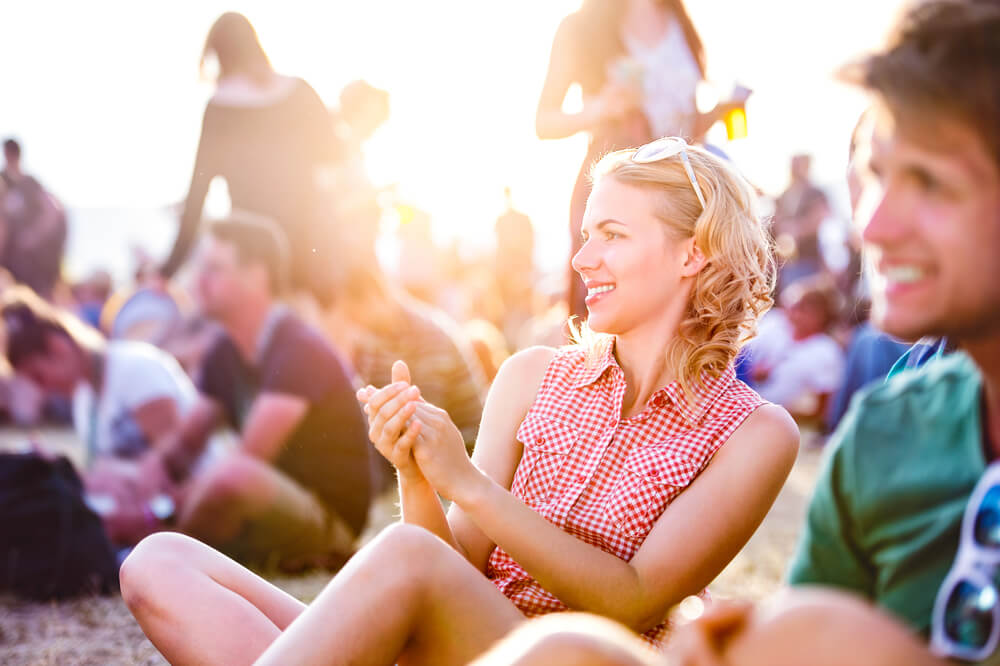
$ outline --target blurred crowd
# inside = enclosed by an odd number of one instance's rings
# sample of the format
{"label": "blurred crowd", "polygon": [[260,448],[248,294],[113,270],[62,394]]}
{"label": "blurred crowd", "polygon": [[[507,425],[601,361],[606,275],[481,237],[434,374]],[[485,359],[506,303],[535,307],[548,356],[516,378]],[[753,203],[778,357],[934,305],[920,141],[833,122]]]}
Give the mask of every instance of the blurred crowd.
{"label": "blurred crowd", "polygon": [[[330,110],[305,80],[275,72],[246,17],[228,12],[212,26],[202,56],[219,67],[215,91],[205,110],[195,167],[173,247],[166,258],[137,256],[133,279],[121,285],[103,271],[72,281],[60,272],[68,234],[66,211],[55,195],[21,167],[22,147],[14,137],[5,141],[0,197],[0,334],[5,353],[0,374],[0,410],[7,423],[24,428],[48,422],[72,426],[82,446],[84,498],[122,559],[145,536],[168,529],[185,533],[242,562],[294,571],[317,566],[337,569],[355,552],[375,497],[394,488],[394,468],[371,448],[374,415],[358,402],[366,388],[411,383],[421,398],[443,410],[472,452],[489,389],[507,357],[535,345],[567,345],[573,316],[585,319],[587,290],[575,274],[542,274],[533,220],[506,188],[489,253],[471,256],[433,238],[434,214],[373,183],[365,167],[366,143],[390,117],[390,93],[359,80],[346,86]],[[869,323],[873,289],[859,224],[859,151],[870,149],[873,117],[868,111],[844,147],[849,202],[837,201],[842,183],[816,183],[808,152],[791,157],[787,187],[781,192],[758,192],[777,263],[774,303],[736,359],[735,374],[767,401],[782,406],[819,443],[840,424],[857,392],[920,360],[910,347]],[[559,138],[582,130],[591,133],[590,149],[568,209],[574,252],[588,242],[579,236],[591,183],[589,164],[610,150],[643,144],[661,135],[684,135],[703,145],[708,127],[743,111],[748,91],[742,89],[707,112],[694,110],[694,87],[705,74],[705,52],[685,11],[663,9],[663,52],[596,39],[606,21],[613,19],[640,42],[646,25],[613,3],[588,2],[557,33],[536,120],[539,138]],[[214,178],[227,181],[233,212],[218,221],[202,220],[205,197]],[[652,162],[684,156],[684,194],[708,206],[685,149],[681,148]],[[389,217],[400,249],[394,265],[382,265],[376,247]],[[561,106],[571,84],[580,84],[593,103],[581,114],[565,114]],[[647,69],[664,66],[672,78],[667,86],[632,80],[636,62]],[[705,145],[705,154],[728,165],[724,147]],[[606,62],[624,48],[632,53],[630,62]],[[596,38],[582,58],[581,38]],[[947,348],[947,341],[935,340],[933,354]]]}

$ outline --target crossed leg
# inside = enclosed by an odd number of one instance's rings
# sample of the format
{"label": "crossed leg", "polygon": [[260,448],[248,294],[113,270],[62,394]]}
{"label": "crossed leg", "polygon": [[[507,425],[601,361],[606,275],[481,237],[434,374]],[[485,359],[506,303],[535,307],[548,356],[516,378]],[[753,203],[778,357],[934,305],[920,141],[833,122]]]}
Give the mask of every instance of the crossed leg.
{"label": "crossed leg", "polygon": [[171,663],[184,664],[293,663],[316,664],[466,664],[525,619],[491,582],[449,546],[422,528],[406,525],[391,526],[356,555],[308,607],[211,548],[179,534],[161,533],[145,539],[125,562],[121,571],[122,595],[148,637]]}

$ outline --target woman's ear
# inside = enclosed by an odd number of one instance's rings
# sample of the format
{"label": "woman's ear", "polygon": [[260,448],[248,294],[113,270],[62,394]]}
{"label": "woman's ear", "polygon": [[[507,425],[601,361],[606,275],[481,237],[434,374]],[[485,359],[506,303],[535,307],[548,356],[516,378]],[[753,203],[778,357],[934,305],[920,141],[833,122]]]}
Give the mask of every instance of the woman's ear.
{"label": "woman's ear", "polygon": [[694,238],[690,238],[686,243],[685,261],[682,267],[682,277],[693,277],[702,269],[707,262],[707,258],[696,243]]}

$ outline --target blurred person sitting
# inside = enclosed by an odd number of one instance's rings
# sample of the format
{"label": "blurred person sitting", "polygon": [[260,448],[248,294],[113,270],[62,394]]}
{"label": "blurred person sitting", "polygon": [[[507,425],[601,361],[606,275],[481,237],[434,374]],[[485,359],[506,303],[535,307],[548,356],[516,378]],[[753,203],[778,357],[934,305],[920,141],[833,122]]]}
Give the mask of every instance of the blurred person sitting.
{"label": "blurred person sitting", "polygon": [[844,371],[844,353],[840,346],[829,334],[840,310],[839,304],[840,296],[831,280],[824,278],[801,280],[790,285],[782,296],[785,315],[787,319],[789,340],[768,358],[757,359],[751,371],[757,391],[766,399],[782,405],[799,420],[823,420],[830,397],[842,384]]}
{"label": "blurred person sitting", "polygon": [[401,359],[408,364],[415,382],[419,380],[424,397],[444,409],[459,429],[467,446],[472,447],[477,438],[487,382],[466,336],[458,325],[441,310],[415,299],[393,285],[379,268],[373,254],[366,258],[360,252],[351,259],[345,258],[344,281],[338,288],[335,303],[325,316],[326,328],[337,345],[345,351],[363,383],[379,386],[390,382],[392,363]]}
{"label": "blurred person sitting", "polygon": [[291,287],[313,294],[323,304],[330,296],[328,269],[336,260],[332,237],[331,204],[321,187],[323,169],[339,158],[340,148],[321,98],[304,80],[275,72],[251,24],[243,15],[231,12],[220,15],[209,32],[202,55],[202,67],[213,57],[219,67],[215,92],[206,107],[193,173],[175,244],[161,272],[170,278],[184,262],[197,237],[204,202],[212,179],[219,176],[225,179],[234,210],[246,210],[275,219],[287,236],[291,255]]}
{"label": "blurred person sitting", "polygon": [[[349,554],[366,521],[372,492],[372,467],[364,418],[356,402],[349,367],[324,337],[277,300],[287,289],[289,255],[279,227],[249,214],[237,214],[213,224],[198,262],[197,295],[204,314],[216,320],[222,328],[204,357],[197,378],[203,398],[191,418],[185,420],[175,437],[146,461],[152,477],[165,476],[173,484],[181,484],[181,502],[174,526],[244,561],[257,564],[274,563],[289,569],[316,564],[336,566]],[[199,475],[191,463],[204,447],[205,435],[223,422],[239,431],[239,448]]]}
{"label": "blurred person sitting", "polygon": [[[199,396],[193,384],[172,356],[147,343],[121,340],[106,341],[101,334],[69,313],[47,303],[26,288],[15,288],[5,292],[0,310],[5,329],[6,356],[15,372],[26,378],[49,395],[72,399],[73,426],[86,451],[86,487],[104,521],[109,538],[118,545],[133,544],[156,525],[148,502],[158,498],[157,508],[173,499],[142,491],[136,461],[144,454],[162,445],[194,408]],[[196,461],[198,465],[205,465],[210,457],[220,454],[222,445],[215,445]]]}
{"label": "blurred person sitting", "polygon": [[21,145],[14,139],[6,139],[3,145],[5,164],[0,176],[5,186],[0,204],[4,224],[2,248],[0,248],[0,264],[7,268],[19,283],[25,284],[44,298],[50,298],[59,279],[67,233],[67,220],[62,205],[33,177],[24,173],[21,167]]}

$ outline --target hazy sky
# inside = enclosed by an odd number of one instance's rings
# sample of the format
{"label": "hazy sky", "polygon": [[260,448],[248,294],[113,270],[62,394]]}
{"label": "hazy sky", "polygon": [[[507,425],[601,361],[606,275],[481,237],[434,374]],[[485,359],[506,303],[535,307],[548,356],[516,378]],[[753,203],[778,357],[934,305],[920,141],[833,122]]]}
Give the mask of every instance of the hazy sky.
{"label": "hazy sky", "polygon": [[[186,192],[209,86],[198,79],[198,59],[207,29],[220,13],[234,8],[251,18],[277,70],[306,78],[332,106],[345,82],[363,77],[392,93],[393,118],[372,142],[368,162],[377,181],[400,183],[402,191],[434,215],[437,235],[473,239],[489,236],[505,184],[512,186],[517,204],[532,216],[542,240],[556,256],[563,247],[569,195],[586,143],[582,136],[544,143],[534,136],[533,118],[554,31],[561,17],[578,6],[580,0],[511,0],[491,3],[456,0],[368,0],[364,2],[186,1],[173,3],[97,0],[85,3],[37,0],[5,4],[0,59],[3,63],[0,135],[15,134],[24,141],[26,165],[72,208],[156,207],[180,200]],[[899,0],[687,0],[706,46],[711,76],[722,83],[738,79],[756,91],[748,107],[750,138],[724,145],[751,179],[767,191],[779,191],[785,182],[787,158],[799,150],[815,153],[815,173],[821,182],[838,185],[844,167],[848,135],[865,101],[859,94],[831,81],[836,66],[880,42]]]}

